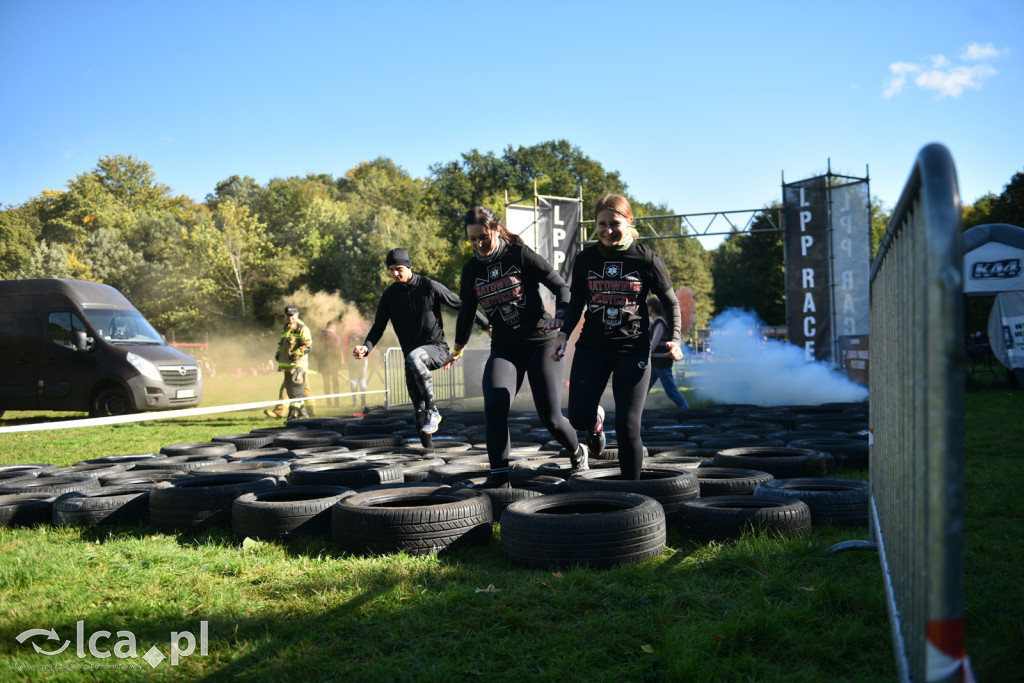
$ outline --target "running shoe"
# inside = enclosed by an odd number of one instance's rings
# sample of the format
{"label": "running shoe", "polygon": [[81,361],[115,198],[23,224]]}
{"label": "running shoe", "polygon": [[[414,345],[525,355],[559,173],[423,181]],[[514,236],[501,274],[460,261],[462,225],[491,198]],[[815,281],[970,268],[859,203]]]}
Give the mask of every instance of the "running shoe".
{"label": "running shoe", "polygon": [[593,429],[587,432],[587,447],[589,451],[589,458],[598,459],[603,452],[606,444],[606,438],[603,429],[603,422],[605,415],[603,407],[599,405],[597,411],[597,420]]}
{"label": "running shoe", "polygon": [[439,411],[435,408],[431,408],[426,411],[426,414],[424,424],[421,431],[427,434],[433,434],[438,430],[442,417]]}
{"label": "running shoe", "polygon": [[588,448],[582,444],[579,444],[575,453],[570,455],[571,469],[572,473],[583,471],[589,469],[588,458]]}

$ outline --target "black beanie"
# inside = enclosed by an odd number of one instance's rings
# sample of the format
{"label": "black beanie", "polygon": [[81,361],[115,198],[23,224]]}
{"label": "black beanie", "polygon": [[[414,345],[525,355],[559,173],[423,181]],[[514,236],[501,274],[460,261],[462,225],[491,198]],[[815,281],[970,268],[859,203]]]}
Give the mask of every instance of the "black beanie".
{"label": "black beanie", "polygon": [[389,251],[386,257],[386,265],[390,267],[394,265],[405,266],[411,268],[411,261],[407,250],[403,248],[396,248]]}

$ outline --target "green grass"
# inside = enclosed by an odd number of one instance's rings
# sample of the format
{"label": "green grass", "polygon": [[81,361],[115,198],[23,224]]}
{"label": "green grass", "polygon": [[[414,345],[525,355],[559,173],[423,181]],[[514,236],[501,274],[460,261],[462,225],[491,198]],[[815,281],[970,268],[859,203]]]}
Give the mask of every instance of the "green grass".
{"label": "green grass", "polygon": [[[644,563],[599,571],[577,568],[558,572],[521,569],[501,558],[499,527],[488,545],[438,557],[350,557],[335,549],[329,539],[299,539],[286,543],[236,544],[225,527],[194,534],[163,534],[143,526],[85,529],[45,527],[0,529],[0,676],[4,680],[83,680],[208,678],[212,680],[503,680],[888,681],[896,676],[877,555],[858,551],[829,556],[824,551],[838,541],[864,538],[867,530],[816,529],[810,538],[783,540],[751,535],[731,544],[695,544],[671,528],[665,553]],[[1013,654],[1024,641],[1018,494],[1021,487],[1021,392],[995,391],[968,395],[967,470],[967,647],[979,680],[1013,680],[1019,673]],[[164,444],[201,440],[270,423],[253,412],[209,417],[37,433],[0,435],[0,464],[31,461],[66,464],[97,455],[154,451]],[[140,656],[153,646],[170,655],[170,632],[199,632],[200,620],[209,622],[209,655],[184,657],[176,668],[166,661],[154,670],[141,660],[77,658],[74,643],[63,654],[47,658],[12,637],[29,628],[55,628],[61,640],[73,639],[79,619],[87,637],[98,630],[133,632]],[[97,669],[112,661],[139,665],[136,671]],[[120,639],[114,635],[100,644],[111,649]],[[31,640],[51,648],[58,641]],[[50,671],[44,665],[72,667]]]}

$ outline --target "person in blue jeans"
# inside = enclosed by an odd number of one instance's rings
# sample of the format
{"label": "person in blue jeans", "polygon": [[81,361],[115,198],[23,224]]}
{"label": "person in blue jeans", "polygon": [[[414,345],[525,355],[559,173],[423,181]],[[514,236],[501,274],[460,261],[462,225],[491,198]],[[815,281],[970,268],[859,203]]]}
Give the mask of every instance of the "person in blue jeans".
{"label": "person in blue jeans", "polygon": [[666,335],[667,329],[667,323],[664,317],[664,309],[657,297],[650,297],[647,302],[650,319],[649,331],[651,339],[651,364],[652,370],[648,388],[648,392],[660,378],[667,396],[678,408],[685,409],[689,408],[688,404],[675,382],[672,369],[674,361],[671,356],[666,345],[668,339]]}

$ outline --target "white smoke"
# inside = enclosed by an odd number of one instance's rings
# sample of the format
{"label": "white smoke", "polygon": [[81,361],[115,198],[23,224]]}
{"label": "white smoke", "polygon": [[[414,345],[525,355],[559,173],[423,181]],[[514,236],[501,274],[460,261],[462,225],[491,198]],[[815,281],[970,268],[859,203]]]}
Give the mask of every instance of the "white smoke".
{"label": "white smoke", "polygon": [[717,403],[752,404],[767,406],[790,405],[817,405],[829,402],[855,402],[864,400],[869,395],[866,388],[851,381],[825,363],[807,361],[802,349],[786,342],[765,338],[759,329],[759,320],[752,312],[729,308],[710,322],[710,353],[693,356],[686,384],[693,386],[700,397]]}

